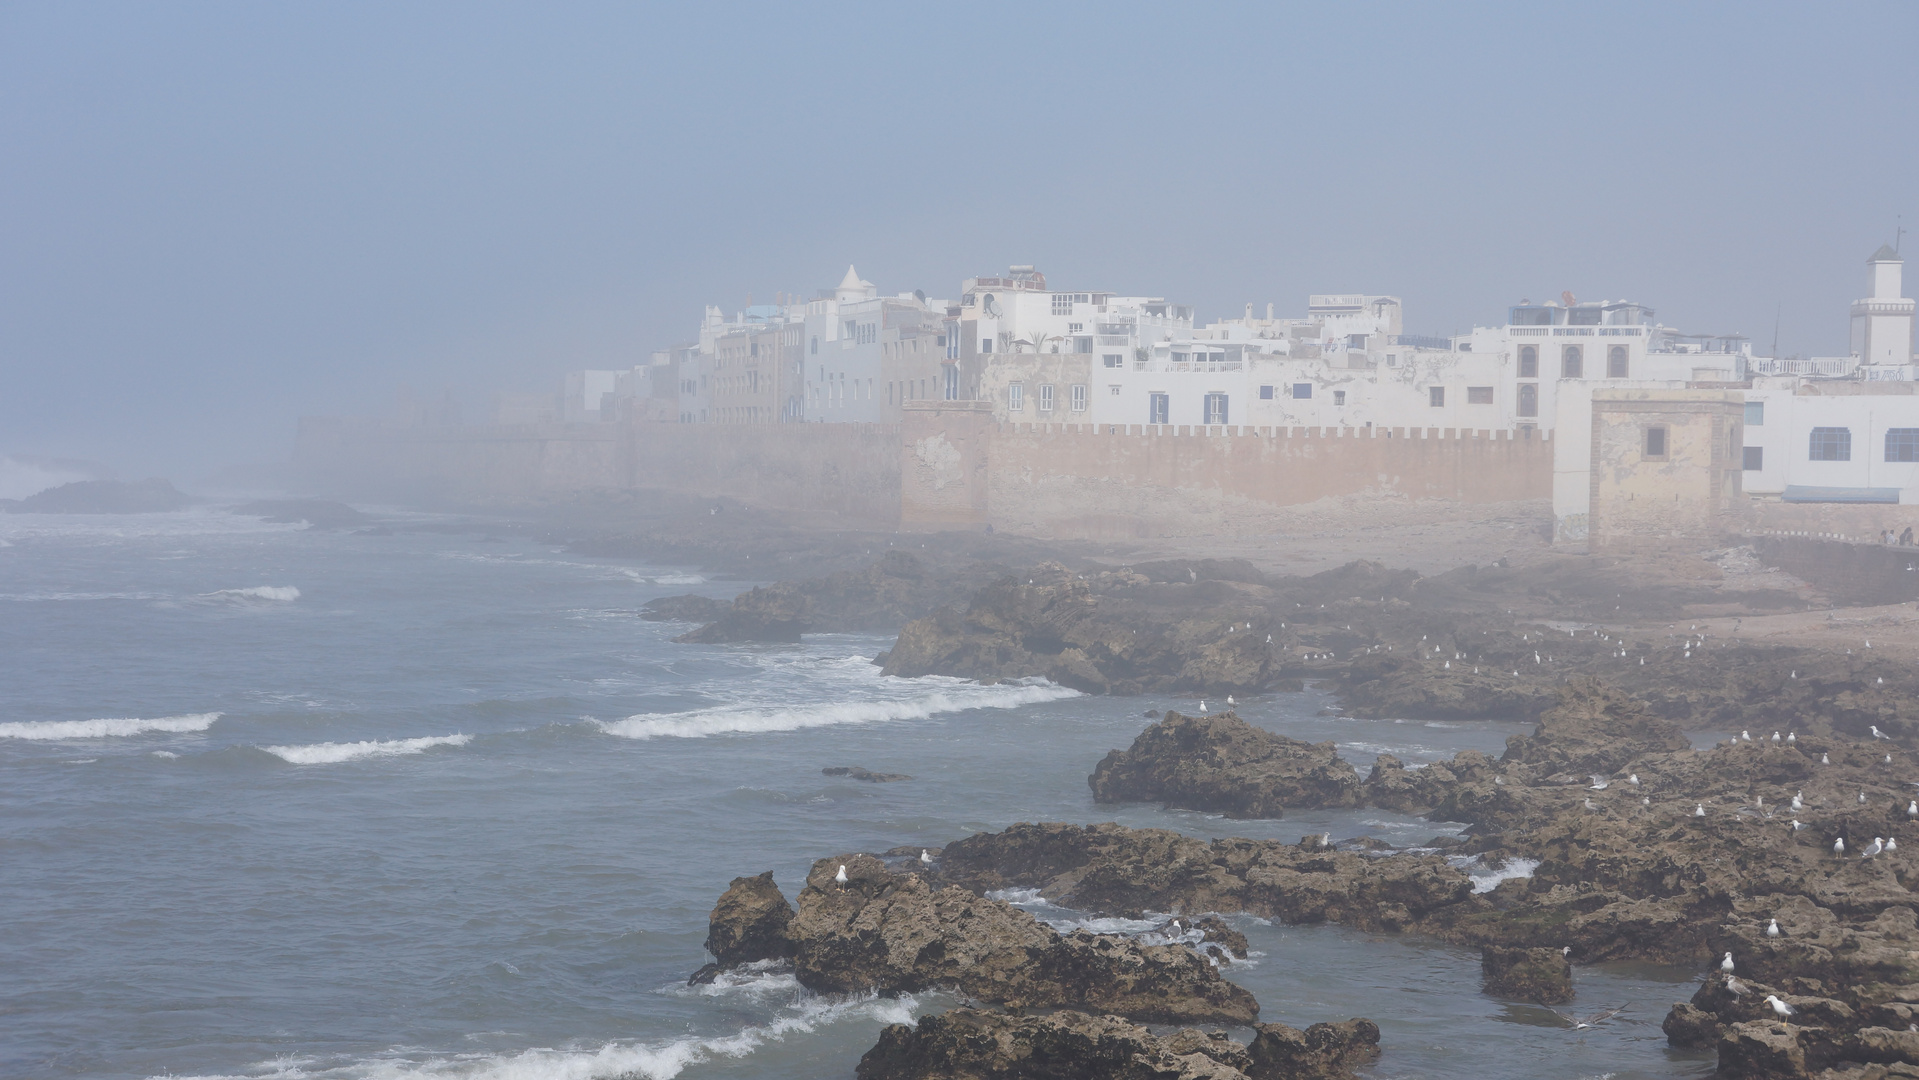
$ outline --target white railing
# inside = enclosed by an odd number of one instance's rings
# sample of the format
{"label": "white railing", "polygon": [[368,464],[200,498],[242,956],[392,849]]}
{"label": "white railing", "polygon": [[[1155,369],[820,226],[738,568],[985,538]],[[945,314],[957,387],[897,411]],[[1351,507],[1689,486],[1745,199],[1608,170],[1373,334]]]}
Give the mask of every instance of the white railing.
{"label": "white railing", "polygon": [[1751,373],[1765,375],[1786,375],[1836,377],[1849,375],[1860,366],[1857,357],[1840,358],[1753,358],[1748,362]]}

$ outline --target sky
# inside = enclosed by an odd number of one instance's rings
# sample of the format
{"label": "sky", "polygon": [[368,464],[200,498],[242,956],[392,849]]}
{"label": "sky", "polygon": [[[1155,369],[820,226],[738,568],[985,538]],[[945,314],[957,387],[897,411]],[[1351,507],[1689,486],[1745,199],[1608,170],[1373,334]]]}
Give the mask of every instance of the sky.
{"label": "sky", "polygon": [[1844,354],[1849,301],[1864,293],[1867,255],[1919,221],[1919,4],[914,4],[40,3],[0,1],[0,454],[94,460],[121,474],[208,483],[285,460],[301,415],[391,414],[401,394],[457,399],[469,421],[485,420],[497,391],[557,390],[565,370],[640,364],[654,347],[694,336],[701,311],[833,286],[851,263],[882,291],[954,296],[962,279],[1032,262],[1055,287],[1154,295],[1196,305],[1202,322],[1256,305],[1299,316],[1312,291],[1400,295],[1408,333],[1444,334],[1498,321],[1519,298],[1636,298],[1688,332],[1740,332],[1783,354]]}

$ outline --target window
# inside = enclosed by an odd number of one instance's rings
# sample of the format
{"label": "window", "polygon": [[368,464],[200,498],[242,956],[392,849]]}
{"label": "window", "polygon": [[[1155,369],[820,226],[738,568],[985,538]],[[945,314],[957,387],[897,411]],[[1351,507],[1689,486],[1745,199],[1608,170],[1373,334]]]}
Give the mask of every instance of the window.
{"label": "window", "polygon": [[1885,461],[1890,462],[1919,462],[1919,428],[1896,428],[1887,430],[1885,440]]}
{"label": "window", "polygon": [[1517,415],[1525,417],[1536,417],[1538,413],[1538,384],[1524,383],[1518,385]]}
{"label": "window", "polygon": [[1049,413],[1054,410],[1054,388],[1052,384],[1043,384],[1039,387],[1038,408],[1040,412]]}
{"label": "window", "polygon": [[1311,399],[1313,388],[1311,383],[1296,383],[1292,385],[1291,392],[1292,398],[1298,400]]}
{"label": "window", "polygon": [[1259,396],[1261,400],[1272,400],[1275,396],[1275,387],[1271,385],[1261,385],[1259,388]]}
{"label": "window", "polygon": [[1519,348],[1519,365],[1518,378],[1538,378],[1538,347],[1533,345],[1524,345]]}
{"label": "window", "polygon": [[1434,386],[1429,388],[1429,405],[1432,407],[1444,407],[1445,403],[1445,388],[1442,386]]}
{"label": "window", "polygon": [[1567,325],[1600,325],[1602,320],[1602,311],[1596,307],[1580,307],[1567,309]]}
{"label": "window", "polygon": [[1629,349],[1623,345],[1613,345],[1608,348],[1607,374],[1609,378],[1627,378],[1629,373]]}
{"label": "window", "polygon": [[1511,324],[1523,326],[1547,326],[1553,324],[1554,309],[1546,308],[1516,307],[1511,310]]}
{"label": "window", "polygon": [[1744,471],[1762,471],[1764,447],[1742,447],[1742,467]]}
{"label": "window", "polygon": [[1073,339],[1074,343],[1073,352],[1077,354],[1091,354],[1093,351],[1093,339],[1089,336],[1078,336]]}
{"label": "window", "polygon": [[1024,384],[1015,382],[1008,385],[1008,409],[1012,412],[1018,412],[1023,411],[1024,403]]}
{"label": "window", "polygon": [[811,343],[810,350],[812,354],[817,354],[819,350],[818,351],[819,340],[817,336],[813,336],[811,339]]}
{"label": "window", "polygon": [[1583,346],[1577,345],[1562,346],[1561,378],[1583,378]]}
{"label": "window", "polygon": [[978,348],[978,352],[985,354],[989,354],[993,352],[993,341],[990,335],[980,337]]}
{"label": "window", "polygon": [[1749,426],[1764,426],[1764,402],[1747,402],[1744,406],[1744,425]]}
{"label": "window", "polygon": [[1398,357],[1396,353],[1388,353],[1386,357],[1388,367],[1393,368],[1397,367]]}
{"label": "window", "polygon": [[1347,337],[1347,347],[1351,350],[1364,350],[1366,347],[1368,334],[1349,334]]}
{"label": "window", "polygon": [[893,405],[894,390],[895,386],[894,382],[889,381],[888,386],[888,403]]}
{"label": "window", "polygon": [[1083,323],[1068,323],[1068,334],[1078,334],[1083,332],[1084,328]]}
{"label": "window", "polygon": [[1814,427],[1810,434],[1809,459],[1815,461],[1850,461],[1850,432],[1849,428],[1825,427]]}
{"label": "window", "polygon": [[957,400],[959,396],[959,373],[956,365],[946,365],[944,373],[944,400]]}
{"label": "window", "polygon": [[1109,396],[1120,396],[1122,392],[1122,387],[1118,384],[1109,384]]}
{"label": "window", "polygon": [[1333,392],[1334,406],[1343,406],[1346,402],[1346,391],[1342,390],[1337,390]]}
{"label": "window", "polygon": [[1073,294],[1055,294],[1051,297],[1052,315],[1068,315],[1072,314]]}
{"label": "window", "polygon": [[1467,387],[1467,404],[1494,404],[1494,387]]}
{"label": "window", "polygon": [[1075,384],[1070,387],[1070,407],[1073,412],[1084,412],[1087,408],[1087,387],[1083,384]]}
{"label": "window", "polygon": [[1646,428],[1644,432],[1644,457],[1651,459],[1664,459],[1667,455],[1667,441],[1668,429],[1662,425],[1654,425]]}
{"label": "window", "polygon": [[1149,394],[1149,414],[1147,424],[1162,425],[1169,423],[1169,396],[1165,393],[1156,392]]}
{"label": "window", "polygon": [[1123,354],[1104,354],[1102,357],[1104,367],[1111,369],[1117,369],[1123,367]]}
{"label": "window", "polygon": [[1228,397],[1227,393],[1213,392],[1205,395],[1204,402],[1204,422],[1208,425],[1224,425],[1228,423]]}

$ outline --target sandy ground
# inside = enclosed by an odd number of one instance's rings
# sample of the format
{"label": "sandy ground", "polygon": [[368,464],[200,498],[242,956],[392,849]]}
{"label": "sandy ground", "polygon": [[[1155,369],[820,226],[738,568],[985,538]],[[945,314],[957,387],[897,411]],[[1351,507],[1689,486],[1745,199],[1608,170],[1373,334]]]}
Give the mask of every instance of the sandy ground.
{"label": "sandy ground", "polygon": [[1722,638],[1859,654],[1870,650],[1881,657],[1919,663],[1919,604],[1906,603],[1881,606],[1838,608],[1771,615],[1696,620],[1703,631]]}

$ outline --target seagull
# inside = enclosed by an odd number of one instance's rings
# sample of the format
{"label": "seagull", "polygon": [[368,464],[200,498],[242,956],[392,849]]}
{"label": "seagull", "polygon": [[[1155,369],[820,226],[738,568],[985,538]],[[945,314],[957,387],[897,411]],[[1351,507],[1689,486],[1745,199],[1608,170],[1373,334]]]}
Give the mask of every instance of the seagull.
{"label": "seagull", "polygon": [[1770,739],[1774,743],[1779,743],[1782,741],[1780,732],[1775,731]]}
{"label": "seagull", "polygon": [[1896,845],[1896,838],[1887,838],[1885,844],[1884,850],[1887,852],[1892,852],[1897,850]]}
{"label": "seagull", "polygon": [[835,878],[836,883],[843,885],[847,884],[849,880],[845,867],[842,863],[838,868]]}
{"label": "seagull", "polygon": [[1562,956],[1569,958],[1570,956],[1571,949],[1569,945],[1562,947]]}
{"label": "seagull", "polygon": [[1729,975],[1733,973],[1735,969],[1733,954],[1728,950],[1724,955],[1719,968],[1725,973]]}
{"label": "seagull", "polygon": [[1331,847],[1332,843],[1330,833],[1324,833],[1320,839],[1320,847]]}
{"label": "seagull", "polygon": [[1635,772],[1629,775],[1628,780],[1629,784],[1636,786],[1640,786],[1640,781]]}
{"label": "seagull", "polygon": [[1793,831],[1798,831],[1804,827],[1797,819],[1792,819],[1791,824]]}
{"label": "seagull", "polygon": [[1843,836],[1836,838],[1833,847],[1833,851],[1836,856],[1842,856],[1845,851],[1845,844]]}
{"label": "seagull", "polygon": [[1751,992],[1750,987],[1737,977],[1728,976],[1725,981],[1725,988],[1736,996],[1741,996]]}
{"label": "seagull", "polygon": [[1741,735],[1741,740],[1750,742],[1751,738],[1748,730],[1742,730]]}
{"label": "seagull", "polygon": [[1503,776],[1499,776],[1495,775],[1494,782],[1496,786],[1504,786]]}
{"label": "seagull", "polygon": [[1650,800],[1649,796],[1645,797],[1642,797],[1642,806],[1646,807],[1650,807]]}
{"label": "seagull", "polygon": [[1703,804],[1697,804],[1693,817],[1705,817],[1706,813],[1703,807]]}
{"label": "seagull", "polygon": [[1622,1006],[1604,1009],[1586,1018],[1581,1018],[1573,1014],[1554,1009],[1552,1011],[1574,1030],[1581,1030],[1593,1027],[1623,1012],[1627,1006]]}
{"label": "seagull", "polygon": [[1919,818],[1919,800],[1909,802],[1906,815],[1910,818]]}
{"label": "seagull", "polygon": [[1781,932],[1776,917],[1770,921],[1766,932],[1768,937],[1775,938],[1781,936]]}
{"label": "seagull", "polygon": [[1874,739],[1885,739],[1889,738],[1874,725],[1869,725],[1871,733]]}
{"label": "seagull", "polygon": [[934,859],[926,849],[922,849],[920,856],[920,862],[923,864],[932,864]]}
{"label": "seagull", "polygon": [[1767,995],[1766,1002],[1777,1016],[1783,1020],[1796,1013],[1796,1009],[1775,995]]}
{"label": "seagull", "polygon": [[1600,775],[1594,774],[1589,774],[1592,781],[1591,790],[1605,790],[1609,785],[1609,780]]}
{"label": "seagull", "polygon": [[1789,732],[1785,741],[1789,744],[1796,744],[1796,733],[1792,732]]}
{"label": "seagull", "polygon": [[1830,764],[1829,758],[1829,754],[1822,752],[1820,764],[1825,765]]}
{"label": "seagull", "polygon": [[1584,799],[1584,806],[1587,811],[1596,811],[1600,809],[1599,805],[1589,798]]}
{"label": "seagull", "polygon": [[1789,677],[1792,679],[1796,679],[1797,677],[1796,670],[1791,672]]}
{"label": "seagull", "polygon": [[1858,803],[1862,805],[1868,801],[1865,793],[1861,791],[1858,797]]}
{"label": "seagull", "polygon": [[1229,707],[1236,705],[1235,697],[1229,694],[1227,698],[1227,703]]}
{"label": "seagull", "polygon": [[1206,704],[1204,699],[1200,699],[1199,704],[1199,708],[1202,713],[1206,712]]}

